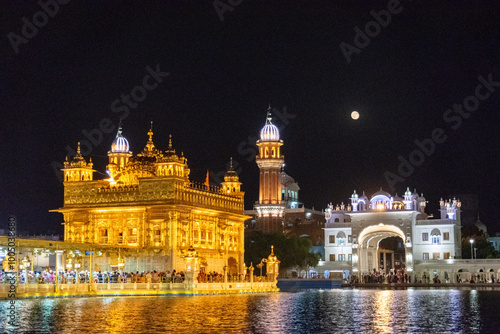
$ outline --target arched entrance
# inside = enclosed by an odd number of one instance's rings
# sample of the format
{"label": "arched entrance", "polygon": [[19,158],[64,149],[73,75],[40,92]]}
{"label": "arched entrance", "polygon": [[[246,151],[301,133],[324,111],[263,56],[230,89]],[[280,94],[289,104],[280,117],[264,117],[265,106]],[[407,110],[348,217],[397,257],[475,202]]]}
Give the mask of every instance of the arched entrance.
{"label": "arched entrance", "polygon": [[395,273],[401,270],[406,271],[405,249],[404,240],[399,236],[391,236],[380,240],[378,243],[378,249],[377,256],[378,262],[375,266],[376,270],[386,274]]}
{"label": "arched entrance", "polygon": [[[398,268],[404,268],[408,273],[413,271],[412,251],[410,246],[405,242],[406,238],[403,232],[399,227],[392,225],[387,225],[380,223],[380,224],[367,227],[361,231],[358,238],[357,251],[355,255],[353,253],[353,270],[363,274],[373,273],[374,268],[377,272],[381,269],[388,270],[396,267],[397,257],[389,251],[385,252],[380,252],[380,244],[384,239],[398,237],[392,240],[399,240],[404,252],[399,261]],[[390,253],[390,260],[387,258]],[[382,259],[381,253],[384,254]]]}
{"label": "arched entrance", "polygon": [[234,257],[230,257],[228,260],[228,274],[234,274],[238,273],[238,264],[235,258]]}

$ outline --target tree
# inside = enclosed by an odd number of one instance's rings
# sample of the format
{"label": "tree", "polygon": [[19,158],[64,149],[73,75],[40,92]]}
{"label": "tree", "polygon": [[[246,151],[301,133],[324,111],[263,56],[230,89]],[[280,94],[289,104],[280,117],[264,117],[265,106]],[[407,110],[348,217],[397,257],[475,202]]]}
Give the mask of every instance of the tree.
{"label": "tree", "polygon": [[493,246],[488,239],[488,235],[480,230],[474,225],[470,226],[462,226],[462,259],[471,259],[471,245],[470,240],[473,239],[474,241],[472,248],[477,248],[475,258],[481,259],[490,258],[499,258],[500,254],[495,250]]}
{"label": "tree", "polygon": [[[271,251],[270,246],[274,245],[274,252],[280,262],[280,270],[284,270],[297,267],[306,269],[317,265],[321,255],[315,253],[311,253],[311,243],[308,239],[296,236],[286,236],[281,233],[265,234],[259,232],[255,232],[245,237],[245,263],[248,264],[252,261],[254,266],[260,263],[263,258],[267,259]],[[263,274],[265,273],[265,269],[263,269]]]}

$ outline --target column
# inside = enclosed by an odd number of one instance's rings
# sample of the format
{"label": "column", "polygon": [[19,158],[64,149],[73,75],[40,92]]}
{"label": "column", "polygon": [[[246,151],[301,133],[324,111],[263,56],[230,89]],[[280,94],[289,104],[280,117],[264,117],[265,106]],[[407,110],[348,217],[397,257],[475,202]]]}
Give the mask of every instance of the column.
{"label": "column", "polygon": [[382,253],[384,254],[384,258],[383,262],[384,266],[384,270],[386,274],[388,273],[387,270],[388,269],[387,266],[387,254],[386,252]]}
{"label": "column", "polygon": [[60,270],[64,270],[63,267],[63,251],[61,250],[57,250],[56,253],[56,273],[55,282],[56,286],[55,287],[55,291],[58,292],[59,290],[59,281],[58,283],[59,272]]}
{"label": "column", "polygon": [[391,255],[391,266],[394,270],[395,265],[394,267],[394,252],[392,252]]}

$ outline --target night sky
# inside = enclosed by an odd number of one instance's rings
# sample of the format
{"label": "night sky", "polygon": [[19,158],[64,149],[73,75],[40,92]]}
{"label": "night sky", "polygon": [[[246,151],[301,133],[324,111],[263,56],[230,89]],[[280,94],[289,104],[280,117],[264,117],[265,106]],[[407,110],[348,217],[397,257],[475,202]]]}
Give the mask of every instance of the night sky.
{"label": "night sky", "polygon": [[[499,173],[500,115],[500,4],[493,1],[402,1],[386,26],[370,32],[373,36],[352,53],[348,64],[340,44],[355,46],[356,27],[364,31],[367,23],[376,19],[369,12],[387,10],[389,2],[347,1],[233,1],[230,8],[219,16],[212,1],[185,2],[175,1],[72,1],[59,7],[58,11],[44,23],[40,5],[33,1],[1,1],[0,96],[1,129],[0,136],[0,228],[6,228],[8,215],[17,215],[19,230],[43,233],[51,230],[62,234],[62,215],[48,211],[63,206],[63,188],[51,164],[64,161],[68,145],[74,150],[78,141],[86,139],[82,131],[97,130],[102,119],[110,119],[116,128],[87,149],[98,171],[93,178],[104,178],[107,153],[114,138],[119,118],[123,117],[123,131],[135,155],[145,147],[150,121],[154,121],[154,142],[157,148],[166,149],[170,133],[176,150],[187,156],[192,180],[203,182],[207,171],[211,171],[212,181],[215,185],[231,156],[237,162],[248,210],[258,196],[258,169],[252,156],[254,142],[264,124],[268,104],[283,114],[285,109],[288,117],[274,117],[274,123],[280,127],[287,173],[297,180],[301,188],[300,198],[307,206],[322,209],[329,203],[347,202],[354,189],[369,195],[380,188],[401,195],[408,186],[427,197],[430,213],[435,213],[440,197],[452,194],[479,194],[481,220],[493,231],[500,231],[500,177]],[[407,159],[417,147],[414,141],[431,138],[434,129],[442,129],[446,140],[436,145],[431,155],[412,154],[414,160],[423,157],[425,161],[391,189],[384,175],[387,171],[398,175],[399,155]],[[142,84],[148,67],[170,73],[126,114],[121,101],[112,108],[113,102]],[[22,39],[23,17],[32,23],[34,15],[42,24],[38,31],[14,48],[8,37],[16,35]],[[497,86],[480,89],[480,94],[491,94],[474,107],[474,95],[481,75],[487,81],[489,74]],[[476,109],[463,117],[450,109],[466,101]],[[354,109],[361,114],[357,121],[349,117]]]}

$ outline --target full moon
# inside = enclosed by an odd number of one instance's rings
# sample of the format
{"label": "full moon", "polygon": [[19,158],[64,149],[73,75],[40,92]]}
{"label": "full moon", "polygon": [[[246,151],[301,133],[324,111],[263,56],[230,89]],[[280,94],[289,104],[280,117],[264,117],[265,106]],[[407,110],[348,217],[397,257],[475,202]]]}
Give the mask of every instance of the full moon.
{"label": "full moon", "polygon": [[357,120],[359,117],[359,113],[357,111],[353,111],[351,114],[352,119]]}

